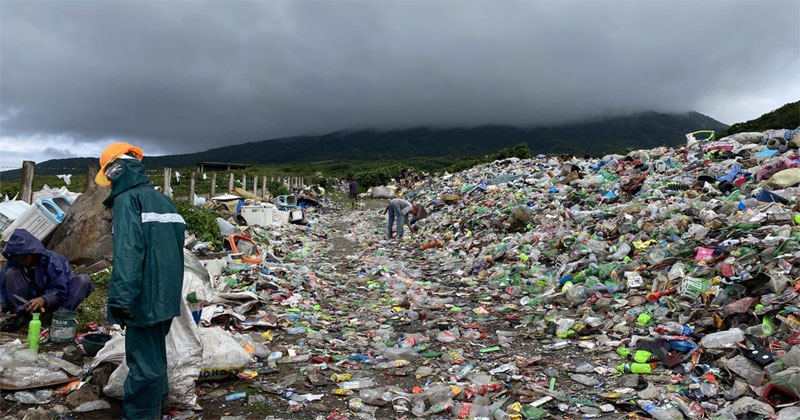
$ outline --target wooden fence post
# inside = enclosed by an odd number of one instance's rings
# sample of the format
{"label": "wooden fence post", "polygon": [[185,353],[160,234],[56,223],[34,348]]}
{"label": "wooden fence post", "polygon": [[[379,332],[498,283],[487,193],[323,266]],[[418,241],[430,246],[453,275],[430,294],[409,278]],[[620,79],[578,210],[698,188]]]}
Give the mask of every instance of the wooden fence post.
{"label": "wooden fence post", "polygon": [[193,169],[190,174],[189,195],[189,205],[193,207],[195,200],[195,189],[196,173]]}
{"label": "wooden fence post", "polygon": [[247,178],[246,174],[243,174],[242,177],[242,190],[245,191],[246,191],[246,184]]}
{"label": "wooden fence post", "polygon": [[84,192],[88,191],[91,187],[95,185],[95,177],[99,170],[98,164],[88,164],[87,167],[86,179],[85,183]]}
{"label": "wooden fence post", "polygon": [[258,176],[254,176],[253,183],[253,195],[257,195],[257,190],[258,186],[259,178]]}
{"label": "wooden fence post", "polygon": [[228,190],[229,192],[233,190],[234,188],[234,174],[232,173],[229,174]]}
{"label": "wooden fence post", "polygon": [[216,178],[217,172],[212,172],[211,177],[211,183],[210,198],[211,198],[215,195],[216,189]]}
{"label": "wooden fence post", "polygon": [[20,199],[28,203],[28,204],[32,204],[33,192],[33,185],[35,169],[35,162],[31,161],[23,161],[21,178],[20,189]]}
{"label": "wooden fence post", "polygon": [[262,183],[262,192],[261,197],[263,197],[266,195],[267,191],[267,177],[265,176],[263,176]]}
{"label": "wooden fence post", "polygon": [[164,168],[163,192],[167,197],[172,198],[171,179],[171,168]]}

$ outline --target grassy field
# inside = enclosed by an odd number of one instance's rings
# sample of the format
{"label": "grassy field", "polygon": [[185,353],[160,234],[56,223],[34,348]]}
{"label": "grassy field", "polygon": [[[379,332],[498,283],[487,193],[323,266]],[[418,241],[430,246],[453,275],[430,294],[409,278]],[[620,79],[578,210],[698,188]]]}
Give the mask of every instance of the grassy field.
{"label": "grassy field", "polygon": [[[515,156],[523,158],[531,155],[527,145],[521,144],[509,148],[503,149],[494,154],[481,158],[464,159],[455,157],[420,157],[401,160],[376,160],[357,162],[328,161],[324,162],[276,164],[272,165],[256,165],[244,170],[225,171],[217,172],[217,191],[222,192],[227,189],[229,174],[233,173],[236,187],[240,187],[241,175],[247,175],[248,190],[252,191],[252,179],[257,176],[261,185],[262,177],[303,177],[308,185],[319,185],[328,188],[338,181],[353,175],[363,190],[376,185],[383,185],[399,175],[402,170],[409,168],[421,172],[437,174],[460,171],[488,161]],[[173,180],[172,185],[175,202],[188,200],[189,176],[193,168],[183,168],[173,168]],[[54,175],[39,175],[34,177],[34,190],[38,191],[46,185],[56,188],[67,185]],[[19,179],[5,180],[0,177],[0,201],[4,195],[10,198],[19,193]],[[196,178],[196,194],[206,196],[210,193],[211,177],[209,172],[205,180],[200,174]],[[68,190],[75,192],[83,192],[86,180],[85,173],[73,174]],[[147,171],[153,185],[163,186],[163,169],[156,168]],[[280,184],[276,182],[267,186],[274,195],[285,193]],[[176,173],[180,174],[180,183],[176,182]]]}

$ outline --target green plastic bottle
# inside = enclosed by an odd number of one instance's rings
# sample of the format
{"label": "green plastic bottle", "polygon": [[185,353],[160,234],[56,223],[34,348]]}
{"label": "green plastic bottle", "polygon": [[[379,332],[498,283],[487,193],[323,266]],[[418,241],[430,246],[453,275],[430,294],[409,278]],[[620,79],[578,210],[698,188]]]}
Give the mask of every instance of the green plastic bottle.
{"label": "green plastic bottle", "polygon": [[39,344],[39,338],[41,327],[41,322],[39,319],[39,313],[33,313],[32,316],[33,317],[29,324],[28,329],[28,348],[38,352]]}
{"label": "green plastic bottle", "polygon": [[625,363],[617,366],[617,370],[622,373],[626,373],[645,374],[652,372],[652,368],[650,364],[644,363]]}

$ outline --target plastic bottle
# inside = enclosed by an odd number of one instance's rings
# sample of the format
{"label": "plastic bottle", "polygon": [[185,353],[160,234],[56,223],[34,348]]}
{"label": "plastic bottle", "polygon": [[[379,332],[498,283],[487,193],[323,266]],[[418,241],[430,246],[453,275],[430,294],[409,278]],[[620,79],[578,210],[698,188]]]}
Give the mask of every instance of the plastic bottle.
{"label": "plastic bottle", "polygon": [[331,376],[331,380],[335,382],[342,382],[350,380],[352,377],[352,375],[348,373],[344,373],[346,374],[334,374]]}
{"label": "plastic bottle", "polygon": [[712,333],[705,336],[701,339],[700,343],[703,347],[711,349],[722,348],[734,348],[737,342],[740,342],[744,340],[744,334],[742,330],[737,328],[733,328],[729,330]]}
{"label": "plastic bottle", "polygon": [[491,414],[489,406],[490,401],[488,397],[483,396],[475,398],[475,399],[471,408],[469,412],[468,418],[476,419],[477,418],[488,418]]}
{"label": "plastic bottle", "polygon": [[586,301],[586,292],[584,286],[580,285],[575,285],[566,291],[566,298],[570,303],[575,304],[582,303]]}
{"label": "plastic bottle", "polygon": [[418,358],[418,354],[411,348],[400,348],[393,347],[387,348],[384,352],[384,356],[389,360],[415,360]]}
{"label": "plastic bottle", "polygon": [[657,247],[648,253],[648,262],[652,265],[658,265],[662,263],[669,255],[665,248]]}
{"label": "plastic bottle", "polygon": [[353,412],[357,413],[361,411],[365,408],[363,401],[359,398],[354,398],[348,401],[348,406]]}
{"label": "plastic bottle", "polygon": [[470,418],[469,414],[474,404],[469,402],[465,402],[463,403],[459,403],[455,405],[452,409],[452,413],[454,414],[457,419],[465,419]]}
{"label": "plastic bottle", "polygon": [[39,313],[35,312],[32,315],[33,319],[29,322],[28,331],[28,348],[38,352],[39,346],[39,338],[41,326],[41,322],[39,319]]}
{"label": "plastic bottle", "polygon": [[386,390],[383,388],[374,388],[372,389],[363,389],[359,390],[359,397],[363,402],[364,404],[373,405],[384,405],[386,402],[382,400],[382,395]]}
{"label": "plastic bottle", "polygon": [[556,333],[557,336],[561,338],[567,337],[571,328],[576,324],[575,320],[567,318],[561,318],[557,323],[558,327]]}
{"label": "plastic bottle", "polygon": [[670,405],[666,405],[662,407],[657,406],[653,401],[647,400],[640,400],[636,403],[655,420],[684,420],[684,416],[681,412]]}
{"label": "plastic bottle", "polygon": [[[659,326],[659,327],[665,334],[678,335],[688,335],[692,333],[692,329],[688,327],[684,326],[679,323],[675,322],[667,322],[667,323]],[[662,331],[657,331],[661,333]]]}
{"label": "plastic bottle", "polygon": [[420,399],[419,399],[414,402],[414,403],[411,410],[413,415],[417,417],[423,417],[425,414],[425,405],[424,400]]}
{"label": "plastic bottle", "polygon": [[341,389],[358,389],[369,388],[374,387],[376,383],[374,379],[370,378],[359,378],[361,379],[356,379],[343,382],[339,385]]}
{"label": "plastic bottle", "polygon": [[668,340],[671,349],[674,350],[682,352],[692,350],[695,346],[689,342],[688,341],[680,340]]}
{"label": "plastic bottle", "polygon": [[467,364],[464,366],[457,372],[456,377],[458,380],[462,379],[470,373],[474,368],[475,367],[471,364]]}
{"label": "plastic bottle", "polygon": [[510,420],[510,416],[504,411],[501,408],[505,403],[508,399],[508,396],[497,401],[490,405],[488,409],[491,414],[492,412],[492,418],[495,420]]}
{"label": "plastic bottle", "polygon": [[277,361],[281,359],[282,357],[282,353],[278,351],[270,353],[267,359],[268,366],[275,369]]}
{"label": "plastic bottle", "polygon": [[650,364],[644,363],[626,363],[617,366],[618,372],[624,373],[647,374],[652,372],[652,368]]}
{"label": "plastic bottle", "polygon": [[630,253],[631,249],[630,245],[626,243],[623,243],[617,250],[617,251],[612,254],[609,258],[610,258],[614,260],[620,260],[622,259]]}
{"label": "plastic bottle", "polygon": [[284,328],[284,330],[287,334],[292,335],[296,335],[303,334],[307,331],[305,327],[286,327],[288,328]]}
{"label": "plastic bottle", "polygon": [[409,361],[400,359],[396,360],[385,362],[380,363],[375,366],[378,369],[388,369],[401,367],[405,366],[409,364]]}

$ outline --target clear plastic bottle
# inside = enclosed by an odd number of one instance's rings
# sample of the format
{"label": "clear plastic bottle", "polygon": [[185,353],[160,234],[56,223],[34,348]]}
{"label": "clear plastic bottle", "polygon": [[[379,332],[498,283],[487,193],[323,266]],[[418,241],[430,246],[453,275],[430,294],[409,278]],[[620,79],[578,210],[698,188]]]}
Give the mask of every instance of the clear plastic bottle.
{"label": "clear plastic bottle", "polygon": [[665,259],[669,257],[669,254],[666,248],[660,247],[656,247],[648,253],[648,262],[652,265],[658,265],[662,263]]}
{"label": "clear plastic bottle", "polygon": [[353,389],[351,390],[359,389],[370,388],[375,386],[376,384],[375,380],[371,378],[360,378],[343,382],[339,385],[341,389]]}
{"label": "clear plastic bottle", "polygon": [[684,420],[683,414],[677,409],[670,405],[658,406],[652,401],[648,400],[640,400],[636,403],[655,420]]}
{"label": "clear plastic bottle", "polygon": [[585,302],[586,298],[586,292],[584,286],[580,285],[576,285],[566,290],[566,297],[568,301],[574,304]]}
{"label": "clear plastic bottle", "polygon": [[631,249],[630,245],[626,243],[625,243],[618,247],[618,249],[608,258],[615,260],[620,260],[622,259],[630,253]]}
{"label": "clear plastic bottle", "polygon": [[417,417],[422,417],[424,416],[426,411],[425,407],[425,403],[423,399],[422,400],[421,398],[416,400],[413,404],[412,409],[412,414]]}
{"label": "clear plastic bottle", "polygon": [[562,338],[567,336],[571,328],[575,325],[576,321],[572,319],[566,318],[560,318],[557,323],[558,327],[556,333],[557,336]]}
{"label": "clear plastic bottle", "polygon": [[701,346],[711,349],[724,348],[734,348],[737,342],[740,342],[744,340],[744,333],[741,329],[734,328],[725,331],[721,331],[709,334],[703,337],[700,342]]}
{"label": "clear plastic bottle", "polygon": [[375,366],[378,369],[388,369],[397,368],[405,366],[409,364],[409,361],[401,359],[390,361],[380,363]]}
{"label": "clear plastic bottle", "polygon": [[663,329],[666,334],[673,335],[688,335],[692,333],[691,328],[684,326],[679,323],[675,322],[668,322],[658,327]]}
{"label": "clear plastic bottle", "polygon": [[474,368],[475,367],[471,364],[466,364],[458,371],[456,375],[455,374],[456,379],[460,380],[467,376]]}
{"label": "clear plastic bottle", "polygon": [[412,348],[402,348],[393,347],[387,348],[384,352],[384,356],[389,360],[417,360],[418,356],[417,352]]}
{"label": "clear plastic bottle", "polygon": [[469,418],[473,419],[482,417],[487,418],[491,415],[489,404],[491,402],[487,396],[480,396],[476,397],[471,408],[469,412]]}
{"label": "clear plastic bottle", "polygon": [[385,405],[386,402],[382,400],[382,395],[385,391],[385,388],[375,388],[371,389],[359,389],[359,398],[362,400],[364,404],[371,405]]}
{"label": "clear plastic bottle", "polygon": [[283,330],[289,335],[298,335],[303,334],[307,331],[305,327],[287,327]]}

